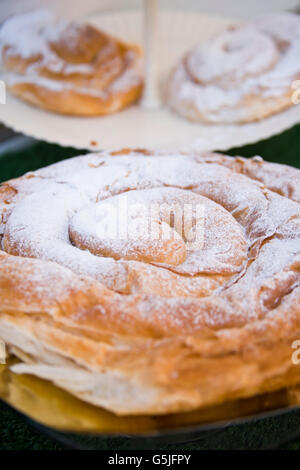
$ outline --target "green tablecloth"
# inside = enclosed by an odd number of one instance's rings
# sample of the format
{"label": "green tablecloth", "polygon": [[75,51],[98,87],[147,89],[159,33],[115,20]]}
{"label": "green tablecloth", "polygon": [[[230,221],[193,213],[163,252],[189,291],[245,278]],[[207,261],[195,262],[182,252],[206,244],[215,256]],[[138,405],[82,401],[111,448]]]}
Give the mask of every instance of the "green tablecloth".
{"label": "green tablecloth", "polygon": [[[216,449],[253,449],[269,447],[291,433],[300,430],[300,410],[281,417],[270,418],[246,424],[231,427],[201,440],[196,443],[171,445],[160,447],[166,450]],[[0,162],[0,182],[21,175],[27,171],[36,169],[66,158],[83,153],[71,148],[65,148],[40,142],[38,142],[32,146],[22,151],[8,153],[2,156]],[[0,403],[0,449],[32,449],[59,450],[63,448],[60,444],[40,434],[30,426],[15,412]],[[255,144],[233,149],[228,153],[232,155],[240,155],[248,157],[256,155],[260,155],[267,160],[285,163],[300,167],[300,126],[296,126],[282,134]],[[118,441],[108,439],[103,441],[103,449],[119,450]],[[281,448],[300,449],[300,440],[290,444],[281,447]]]}

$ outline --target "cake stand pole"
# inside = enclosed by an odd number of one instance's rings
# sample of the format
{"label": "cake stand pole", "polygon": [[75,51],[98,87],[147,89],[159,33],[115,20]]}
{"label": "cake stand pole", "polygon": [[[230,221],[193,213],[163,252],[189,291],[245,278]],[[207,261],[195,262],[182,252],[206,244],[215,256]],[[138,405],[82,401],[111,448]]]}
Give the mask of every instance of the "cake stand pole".
{"label": "cake stand pole", "polygon": [[160,104],[157,63],[158,43],[158,0],[144,0],[144,37],[145,59],[145,84],[143,96],[141,104],[144,109],[152,110],[159,109],[161,102]]}

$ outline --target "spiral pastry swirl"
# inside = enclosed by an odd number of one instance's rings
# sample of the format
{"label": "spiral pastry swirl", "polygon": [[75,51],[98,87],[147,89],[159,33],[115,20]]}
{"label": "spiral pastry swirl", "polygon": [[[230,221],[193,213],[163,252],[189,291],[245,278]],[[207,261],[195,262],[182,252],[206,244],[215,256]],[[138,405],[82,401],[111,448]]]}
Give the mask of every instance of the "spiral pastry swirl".
{"label": "spiral pastry swirl", "polygon": [[300,77],[299,55],[300,51],[300,20],[297,14],[279,13],[257,19],[253,24],[232,26],[226,31],[205,43],[197,46],[187,54],[175,68],[171,75],[168,86],[168,100],[171,107],[178,113],[191,120],[213,123],[243,123],[263,119],[292,105],[292,82]]}
{"label": "spiral pastry swirl", "polygon": [[121,414],[162,413],[192,409],[291,385],[300,382],[300,373],[291,361],[291,345],[300,333],[300,171],[290,167],[268,163],[257,157],[251,159],[233,158],[217,154],[170,154],[137,150],[124,150],[119,152],[93,154],[64,161],[3,184],[0,193],[0,232],[1,236],[0,267],[0,336],[23,362],[14,366],[15,372],[34,374],[52,381],[83,399]]}
{"label": "spiral pastry swirl", "polygon": [[91,25],[59,20],[48,10],[38,10],[7,19],[0,31],[0,48],[5,81],[14,94],[28,102],[54,112],[75,115],[97,115],[108,114],[119,110],[136,100],[140,96],[143,84],[140,47],[133,45],[128,45],[98,30]]}

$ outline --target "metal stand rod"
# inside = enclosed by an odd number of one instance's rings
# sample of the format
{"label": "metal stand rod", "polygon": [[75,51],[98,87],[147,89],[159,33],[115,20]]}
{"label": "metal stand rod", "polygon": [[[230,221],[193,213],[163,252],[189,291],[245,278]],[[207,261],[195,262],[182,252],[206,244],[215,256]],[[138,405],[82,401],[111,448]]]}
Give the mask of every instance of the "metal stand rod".
{"label": "metal stand rod", "polygon": [[159,108],[161,103],[160,102],[158,86],[157,62],[158,42],[158,0],[144,0],[144,37],[145,59],[145,83],[144,92],[141,104],[145,109],[154,110]]}

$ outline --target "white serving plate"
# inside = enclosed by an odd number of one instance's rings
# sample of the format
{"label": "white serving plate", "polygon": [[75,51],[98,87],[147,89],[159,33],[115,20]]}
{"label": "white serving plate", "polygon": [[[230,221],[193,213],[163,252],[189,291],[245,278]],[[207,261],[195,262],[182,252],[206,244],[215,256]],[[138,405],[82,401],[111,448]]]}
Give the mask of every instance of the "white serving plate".
{"label": "white serving plate", "polygon": [[[300,108],[295,104],[288,110],[257,123],[241,125],[204,125],[190,122],[177,115],[164,106],[154,111],[145,110],[138,103],[118,113],[105,117],[71,117],[48,112],[27,104],[8,93],[5,105],[0,105],[0,121],[19,132],[46,141],[72,147],[92,150],[103,149],[112,149],[124,147],[138,147],[161,148],[171,150],[179,149],[224,150],[264,139],[291,127],[300,121]],[[159,76],[162,91],[171,68],[187,50],[197,43],[206,40],[236,21],[232,19],[201,15],[190,11],[178,10],[162,10],[159,17],[160,27],[160,42],[158,62]],[[141,11],[132,10],[91,14],[86,18],[103,30],[117,35],[126,41],[143,43],[143,17]]]}

